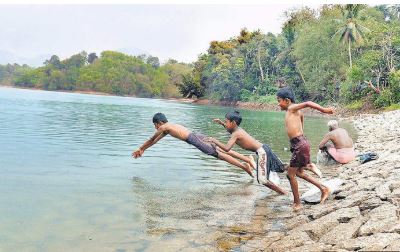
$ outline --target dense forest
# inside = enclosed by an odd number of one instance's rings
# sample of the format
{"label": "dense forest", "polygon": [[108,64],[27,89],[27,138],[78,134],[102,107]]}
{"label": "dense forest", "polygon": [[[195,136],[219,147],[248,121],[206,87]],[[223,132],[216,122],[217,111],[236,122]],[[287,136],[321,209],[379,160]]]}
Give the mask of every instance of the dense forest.
{"label": "dense forest", "polygon": [[99,57],[94,53],[89,54],[82,52],[64,60],[60,60],[58,56],[54,55],[49,59],[45,61],[43,67],[31,68],[26,65],[21,66],[17,64],[0,65],[0,82],[4,85],[11,85],[49,90],[92,91],[102,92],[119,95],[132,95],[144,97],[181,97],[178,87],[182,80],[183,76],[191,71],[191,67],[188,64],[180,63],[174,60],[170,60],[161,66],[157,57],[143,55],[139,56],[130,56],[119,52],[109,51],[103,51]]}
{"label": "dense forest", "polygon": [[167,97],[178,96],[178,90],[183,97],[202,97],[219,101],[242,101],[276,103],[275,93],[279,87],[291,86],[299,100],[311,100],[323,103],[344,104],[349,108],[358,109],[364,107],[399,107],[400,97],[400,5],[387,5],[373,6],[354,4],[346,5],[324,5],[318,10],[304,8],[288,11],[280,34],[264,33],[258,30],[250,31],[244,28],[236,36],[225,41],[212,41],[207,51],[201,54],[193,64],[186,64],[171,60],[161,65],[157,57],[149,56],[129,56],[121,53],[109,51],[102,52],[99,57],[93,53],[87,55],[85,51],[62,61],[55,55],[46,61],[42,67],[34,68],[24,65],[10,65],[0,66],[0,84],[5,84],[54,90],[90,90],[123,95],[135,95],[145,97]]}
{"label": "dense forest", "polygon": [[185,95],[204,96],[218,100],[274,102],[277,88],[284,86],[291,86],[300,100],[308,99],[324,103],[345,103],[348,107],[357,108],[374,105],[375,107],[394,106],[400,102],[400,5],[370,7],[366,5],[350,5],[325,5],[318,10],[304,8],[287,12],[281,33],[276,36],[270,33],[264,34],[259,31],[248,31],[244,28],[238,36],[225,41],[212,41],[207,52],[201,55],[195,63],[192,72],[183,78],[184,84],[181,90]]}

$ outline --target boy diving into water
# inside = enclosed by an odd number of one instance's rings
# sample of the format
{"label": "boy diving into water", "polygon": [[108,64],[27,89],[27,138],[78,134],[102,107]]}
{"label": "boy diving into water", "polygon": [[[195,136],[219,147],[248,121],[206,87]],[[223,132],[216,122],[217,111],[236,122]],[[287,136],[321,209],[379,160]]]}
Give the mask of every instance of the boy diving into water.
{"label": "boy diving into water", "polygon": [[[248,173],[252,177],[254,177],[252,173],[252,168],[255,169],[255,164],[253,159],[245,156],[239,153],[232,151],[224,151],[217,147],[216,145],[209,142],[208,137],[204,135],[190,132],[188,129],[181,125],[169,123],[165,115],[161,113],[156,113],[153,117],[153,123],[157,131],[152,137],[148,140],[137,150],[132,153],[133,158],[138,158],[143,155],[144,151],[156,143],[168,134],[178,139],[186,142],[194,146],[200,150],[204,153],[225,161],[242,169]],[[236,159],[244,160],[244,163],[242,163]]]}
{"label": "boy diving into water", "polygon": [[225,118],[225,122],[223,122],[219,119],[215,119],[212,121],[216,122],[225,127],[226,130],[231,134],[231,138],[226,145],[211,137],[211,141],[224,151],[229,152],[235,143],[242,148],[256,153],[258,157],[257,168],[257,179],[258,183],[262,184],[275,191],[280,194],[286,194],[288,193],[277,185],[270,181],[271,172],[279,171],[283,172],[284,169],[283,164],[279,159],[272,151],[268,145],[262,144],[247,133],[246,131],[239,127],[242,120],[241,114],[237,111],[233,111],[226,114]]}
{"label": "boy diving into water", "polygon": [[304,114],[299,110],[309,107],[324,113],[333,114],[334,110],[331,108],[324,108],[317,104],[310,101],[298,104],[295,103],[294,95],[291,89],[287,88],[282,88],[277,93],[277,97],[278,103],[281,109],[287,111],[285,117],[285,124],[288,136],[290,140],[292,156],[287,174],[291,187],[293,193],[294,201],[293,209],[296,211],[300,209],[301,205],[299,195],[298,184],[295,176],[297,176],[318,187],[321,191],[321,199],[320,203],[323,203],[328,197],[330,192],[329,188],[325,187],[316,179],[304,173],[304,169],[310,170],[319,176],[320,173],[317,167],[310,162],[310,145],[303,132],[304,126]]}

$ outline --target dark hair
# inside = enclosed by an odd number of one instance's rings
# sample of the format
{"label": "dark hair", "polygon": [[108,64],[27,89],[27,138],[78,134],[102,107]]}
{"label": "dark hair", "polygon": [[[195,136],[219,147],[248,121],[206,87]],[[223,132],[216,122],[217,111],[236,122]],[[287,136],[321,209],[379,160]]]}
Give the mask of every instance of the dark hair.
{"label": "dark hair", "polygon": [[235,110],[234,111],[228,112],[225,116],[225,118],[231,121],[235,121],[238,126],[239,126],[242,120],[242,118],[239,111]]}
{"label": "dark hair", "polygon": [[291,100],[291,102],[295,103],[295,99],[293,91],[288,87],[284,87],[286,88],[281,88],[277,93],[277,95],[279,98],[286,99],[286,98],[290,100]]}
{"label": "dark hair", "polygon": [[167,118],[166,117],[163,113],[156,113],[153,117],[153,123],[157,123],[164,122],[164,123],[168,122]]}

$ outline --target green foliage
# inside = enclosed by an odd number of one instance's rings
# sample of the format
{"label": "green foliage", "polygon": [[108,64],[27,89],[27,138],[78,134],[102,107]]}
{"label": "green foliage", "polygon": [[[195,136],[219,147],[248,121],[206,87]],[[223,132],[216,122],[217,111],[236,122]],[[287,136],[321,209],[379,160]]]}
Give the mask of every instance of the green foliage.
{"label": "green foliage", "polygon": [[374,101],[374,106],[378,108],[390,106],[393,94],[389,89],[384,89],[380,94]]}
{"label": "green foliage", "polygon": [[82,52],[62,61],[55,55],[45,61],[43,66],[35,69],[24,66],[12,65],[0,66],[0,84],[11,83],[16,85],[56,90],[91,90],[123,95],[135,95],[147,97],[171,97],[181,95],[185,97],[204,97],[216,100],[241,101],[275,103],[276,90],[287,85],[292,88],[298,101],[311,100],[323,103],[340,101],[350,108],[358,109],[362,107],[362,101],[373,102],[376,107],[394,106],[400,102],[400,5],[381,5],[374,7],[365,5],[349,4],[347,5],[324,5],[318,10],[302,8],[286,12],[286,18],[280,34],[276,35],[270,33],[264,34],[258,30],[250,31],[245,28],[241,29],[237,35],[225,41],[211,41],[207,51],[199,56],[193,64],[182,64],[173,59],[162,65],[157,57],[144,55],[136,57],[112,51],[105,51],[99,56],[93,53]]}
{"label": "green foliage", "polygon": [[400,70],[398,70],[396,71],[391,73],[389,79],[390,86],[390,90],[392,94],[392,104],[399,103],[400,103]]}
{"label": "green foliage", "polygon": [[385,111],[387,111],[400,110],[400,103],[396,104],[393,104],[385,108]]}
{"label": "green foliage", "polygon": [[346,105],[345,107],[348,109],[354,110],[358,110],[362,108],[363,106],[363,102],[361,100],[357,100],[353,102],[350,102],[352,103]]}
{"label": "green foliage", "polygon": [[[61,61],[58,56],[54,55],[48,60],[45,61],[45,65],[36,69],[26,67],[11,71],[13,85],[19,86],[41,88],[49,90],[73,90],[96,91],[120,95],[135,95],[147,97],[179,97],[178,86],[182,81],[182,75],[190,72],[190,66],[186,64],[175,62],[170,62],[160,67],[158,57],[148,56],[145,63],[142,58],[130,56],[118,52],[108,51],[104,51],[99,58],[94,52],[88,56],[86,52],[81,52]],[[0,71],[5,67],[1,66]]]}

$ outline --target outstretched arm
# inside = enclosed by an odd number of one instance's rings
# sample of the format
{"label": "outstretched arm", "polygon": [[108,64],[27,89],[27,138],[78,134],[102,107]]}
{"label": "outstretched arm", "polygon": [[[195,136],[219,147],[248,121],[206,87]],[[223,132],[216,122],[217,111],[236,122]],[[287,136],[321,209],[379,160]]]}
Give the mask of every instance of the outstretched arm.
{"label": "outstretched arm", "polygon": [[236,142],[237,139],[236,136],[232,136],[229,140],[226,145],[225,145],[219,141],[213,138],[211,138],[211,141],[214,143],[220,148],[224,151],[227,152],[229,152],[233,146]]}
{"label": "outstretched arm", "polygon": [[217,118],[212,120],[214,121],[212,122],[215,122],[219,124],[225,128],[226,128],[226,127],[225,123],[221,120]]}
{"label": "outstretched arm", "polygon": [[322,141],[320,142],[319,147],[320,150],[324,149],[326,143],[330,140],[331,140],[331,136],[330,133],[327,133],[324,137]]}
{"label": "outstretched arm", "polygon": [[164,130],[160,129],[148,140],[137,150],[132,153],[132,155],[134,158],[138,158],[142,156],[145,150],[147,149],[156,143],[166,135],[167,135]]}
{"label": "outstretched arm", "polygon": [[292,105],[291,105],[289,109],[290,110],[294,112],[295,112],[304,108],[308,107],[319,111],[323,113],[332,114],[333,114],[334,110],[333,108],[325,108],[316,103],[309,101],[301,103]]}

